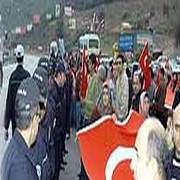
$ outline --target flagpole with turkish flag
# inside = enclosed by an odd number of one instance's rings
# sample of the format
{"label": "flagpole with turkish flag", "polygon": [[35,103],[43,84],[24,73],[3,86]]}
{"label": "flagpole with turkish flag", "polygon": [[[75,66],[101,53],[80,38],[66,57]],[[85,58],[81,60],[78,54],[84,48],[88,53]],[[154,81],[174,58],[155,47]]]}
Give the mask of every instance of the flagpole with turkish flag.
{"label": "flagpole with turkish flag", "polygon": [[88,84],[87,75],[87,69],[86,62],[87,64],[86,59],[86,51],[84,47],[82,57],[82,77],[81,81],[80,94],[83,99],[86,97],[86,92]]}
{"label": "flagpole with turkish flag", "polygon": [[151,83],[151,74],[150,65],[149,56],[148,47],[148,43],[146,42],[142,52],[139,60],[140,66],[144,75],[144,83],[143,88],[147,91],[149,90]]}

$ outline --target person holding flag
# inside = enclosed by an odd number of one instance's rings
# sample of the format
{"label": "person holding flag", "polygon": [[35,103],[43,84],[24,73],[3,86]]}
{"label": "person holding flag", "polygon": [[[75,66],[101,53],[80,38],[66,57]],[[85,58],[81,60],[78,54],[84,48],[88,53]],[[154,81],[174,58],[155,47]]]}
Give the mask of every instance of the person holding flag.
{"label": "person holding flag", "polygon": [[[83,95],[84,96],[85,94],[85,99],[81,96],[83,109],[83,123],[82,127],[84,127],[89,125],[94,122],[93,121],[92,114],[93,116],[93,111],[96,105],[96,103],[99,97],[99,94],[101,94],[103,85],[104,80],[105,82],[106,76],[106,71],[104,67],[103,66],[99,66],[97,74],[95,70],[96,66],[96,56],[93,54],[92,53],[89,57],[87,64],[87,69],[89,73],[89,80],[87,88],[87,92],[86,89],[84,88],[86,88],[83,83],[85,83],[88,81],[82,81],[85,80],[85,76],[82,73],[81,95]],[[82,170],[81,168],[80,178],[86,178],[86,174],[83,168],[83,166],[81,163]],[[84,64],[82,68],[86,68]],[[86,73],[86,77],[87,79],[87,75]]]}

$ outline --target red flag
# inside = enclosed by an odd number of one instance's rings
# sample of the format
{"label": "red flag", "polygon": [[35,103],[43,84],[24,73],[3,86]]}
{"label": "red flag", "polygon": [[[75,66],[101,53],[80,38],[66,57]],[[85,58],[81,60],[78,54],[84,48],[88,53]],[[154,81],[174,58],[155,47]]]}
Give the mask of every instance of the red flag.
{"label": "red flag", "polygon": [[87,87],[88,85],[87,77],[87,73],[86,58],[86,51],[84,47],[83,51],[82,60],[82,77],[81,84],[80,93],[82,98],[85,98],[86,94]]}
{"label": "red flag", "polygon": [[147,90],[148,90],[151,84],[151,74],[150,65],[149,58],[148,47],[148,43],[146,43],[142,52],[139,60],[140,66],[143,72],[144,76],[144,89]]}
{"label": "red flag", "polygon": [[115,118],[112,116],[105,116],[89,126],[81,130],[77,133],[81,156],[84,165],[89,178],[89,179],[94,180],[117,180],[121,179],[126,180],[133,180],[133,173],[130,168],[131,159],[135,156],[134,145],[136,137],[138,130],[142,123],[143,119],[141,115],[134,111],[130,111],[130,113],[126,120],[122,123],[114,120]]}

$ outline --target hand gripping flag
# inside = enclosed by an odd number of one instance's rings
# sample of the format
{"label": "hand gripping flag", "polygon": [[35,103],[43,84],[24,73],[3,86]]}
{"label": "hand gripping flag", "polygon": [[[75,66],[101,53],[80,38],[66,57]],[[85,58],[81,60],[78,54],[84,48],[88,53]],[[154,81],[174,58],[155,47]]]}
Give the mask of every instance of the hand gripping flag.
{"label": "hand gripping flag", "polygon": [[84,47],[83,51],[82,60],[82,77],[80,90],[80,94],[82,98],[85,98],[86,94],[87,86],[88,86],[87,73],[86,58],[86,51]]}
{"label": "hand gripping flag", "polygon": [[150,65],[149,58],[148,47],[148,43],[146,43],[142,52],[139,60],[140,66],[143,72],[144,76],[144,83],[143,88],[147,91],[149,88],[151,84],[151,74]]}
{"label": "hand gripping flag", "polygon": [[89,178],[91,180],[133,180],[133,173],[130,168],[130,164],[131,160],[135,155],[134,145],[136,137],[138,130],[141,125],[143,121],[143,117],[136,112],[132,110],[129,114],[126,120],[122,123],[115,120],[115,115],[111,116],[105,116],[89,126],[79,131],[77,134],[82,160]]}

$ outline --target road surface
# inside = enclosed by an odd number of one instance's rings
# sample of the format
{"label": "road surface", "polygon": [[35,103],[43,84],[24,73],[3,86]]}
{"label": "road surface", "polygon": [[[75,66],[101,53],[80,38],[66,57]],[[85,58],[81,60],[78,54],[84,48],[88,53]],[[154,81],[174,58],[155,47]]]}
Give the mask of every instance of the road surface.
{"label": "road surface", "polygon": [[[68,163],[69,164],[65,167],[65,171],[61,171],[60,174],[60,180],[75,180],[77,179],[77,175],[80,170],[79,153],[79,152],[77,144],[75,137],[75,133],[73,130],[72,133],[71,137],[66,143],[67,148],[69,152],[67,156],[66,154],[66,160]],[[5,143],[4,136],[3,122],[5,106],[7,94],[8,84],[11,73],[13,72],[16,67],[16,64],[12,64],[10,65],[4,66],[3,70],[4,74],[3,79],[3,88],[1,89],[0,96],[0,153],[0,164],[1,166],[2,159],[6,148],[9,141]],[[37,65],[38,59],[38,57],[30,55],[26,55],[28,56],[25,56],[24,67],[32,74],[34,71]],[[9,130],[10,134],[10,138],[11,136],[11,131],[10,133],[11,127]]]}

